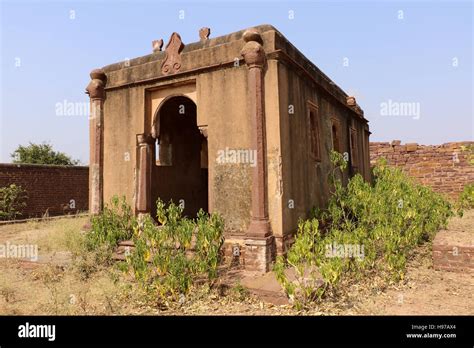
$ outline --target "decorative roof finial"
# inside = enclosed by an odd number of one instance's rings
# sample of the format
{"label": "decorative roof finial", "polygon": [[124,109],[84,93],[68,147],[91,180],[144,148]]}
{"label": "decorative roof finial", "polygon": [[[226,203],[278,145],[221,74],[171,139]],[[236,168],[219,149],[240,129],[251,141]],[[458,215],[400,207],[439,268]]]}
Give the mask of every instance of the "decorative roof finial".
{"label": "decorative roof finial", "polygon": [[101,69],[93,69],[90,74],[91,80],[86,89],[86,93],[90,96],[91,99],[103,99],[105,96],[105,86],[107,82],[107,78],[105,72]]}
{"label": "decorative roof finial", "polygon": [[180,54],[184,47],[179,34],[175,32],[173,32],[167,45],[165,49],[166,55],[162,65],[161,70],[164,75],[175,73],[180,70],[181,64],[181,58]]}
{"label": "decorative roof finial", "polygon": [[211,32],[210,28],[206,27],[204,27],[199,30],[200,41],[201,40],[208,40]]}
{"label": "decorative roof finial", "polygon": [[356,106],[356,100],[354,96],[348,96],[346,99],[346,104],[349,106]]}
{"label": "decorative roof finial", "polygon": [[246,43],[241,51],[241,55],[243,56],[245,61],[249,68],[258,67],[262,67],[265,65],[266,57],[265,52],[263,46],[263,40],[259,32],[256,29],[252,28],[244,32],[243,39]]}
{"label": "decorative roof finial", "polygon": [[158,52],[162,51],[163,41],[164,40],[161,39],[157,40],[153,40],[152,42],[153,52]]}

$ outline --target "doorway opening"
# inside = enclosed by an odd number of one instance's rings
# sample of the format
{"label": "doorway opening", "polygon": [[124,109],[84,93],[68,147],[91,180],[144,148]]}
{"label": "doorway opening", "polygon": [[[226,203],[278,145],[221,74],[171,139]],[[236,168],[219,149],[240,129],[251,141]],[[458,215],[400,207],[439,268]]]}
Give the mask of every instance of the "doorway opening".
{"label": "doorway opening", "polygon": [[152,214],[156,217],[156,201],[159,197],[163,202],[168,203],[171,199],[175,204],[183,206],[183,215],[193,218],[201,208],[208,213],[208,163],[207,140],[201,133],[197,125],[197,111],[196,104],[189,98],[182,96],[174,96],[164,101],[157,111],[155,122],[156,142],[154,149],[155,162],[152,173]]}

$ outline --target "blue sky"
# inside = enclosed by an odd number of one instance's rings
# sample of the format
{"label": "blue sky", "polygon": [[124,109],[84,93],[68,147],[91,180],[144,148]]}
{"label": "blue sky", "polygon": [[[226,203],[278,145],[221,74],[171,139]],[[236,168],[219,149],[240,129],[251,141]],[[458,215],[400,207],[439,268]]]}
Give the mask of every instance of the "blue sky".
{"label": "blue sky", "polygon": [[[371,141],[389,141],[394,139],[425,144],[437,144],[451,141],[474,140],[473,93],[473,3],[469,1],[254,1],[132,1],[1,1],[0,122],[0,162],[10,162],[10,153],[20,144],[45,141],[87,164],[89,160],[87,115],[58,115],[58,104],[88,102],[84,91],[93,68],[151,53],[151,40],[163,38],[166,43],[173,30],[181,34],[184,44],[197,41],[200,27],[211,27],[211,38],[261,24],[271,24],[281,31],[295,46],[350,95],[355,95],[370,123]],[[413,106],[417,113],[398,114],[394,108],[388,115],[382,112],[382,106]]]}

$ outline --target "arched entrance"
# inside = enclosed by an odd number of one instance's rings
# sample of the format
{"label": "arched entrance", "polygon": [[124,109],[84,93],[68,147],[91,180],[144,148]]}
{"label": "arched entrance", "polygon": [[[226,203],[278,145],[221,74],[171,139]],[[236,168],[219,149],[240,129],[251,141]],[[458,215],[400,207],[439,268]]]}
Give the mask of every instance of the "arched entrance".
{"label": "arched entrance", "polygon": [[154,161],[151,184],[152,196],[152,215],[156,216],[156,201],[159,197],[166,203],[171,200],[177,204],[184,204],[184,214],[190,217],[195,217],[200,208],[208,212],[208,184],[207,139],[201,133],[197,125],[196,104],[190,99],[184,96],[174,96],[164,100],[159,107],[155,116],[153,132],[156,138],[153,154]]}

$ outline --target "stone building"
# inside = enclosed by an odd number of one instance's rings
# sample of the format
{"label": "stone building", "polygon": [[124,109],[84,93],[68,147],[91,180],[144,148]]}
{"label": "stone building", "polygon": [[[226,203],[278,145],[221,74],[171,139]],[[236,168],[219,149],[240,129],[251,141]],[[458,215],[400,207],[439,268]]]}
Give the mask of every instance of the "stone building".
{"label": "stone building", "polygon": [[192,217],[200,207],[209,212],[218,211],[224,217],[226,225],[226,245],[239,252],[242,260],[248,270],[268,271],[275,254],[283,253],[292,239],[300,217],[306,217],[313,207],[324,207],[330,194],[327,178],[330,168],[329,154],[332,148],[346,155],[351,162],[343,180],[357,172],[369,180],[369,131],[366,118],[353,97],[349,97],[272,26],[263,25],[216,38],[209,38],[210,28],[202,28],[199,32],[200,41],[185,45],[177,33],[172,34],[166,48],[162,51],[163,40],[152,41],[153,53],[145,56],[93,70],[87,90],[91,100],[90,139],[90,212],[96,214],[113,195],[125,195],[137,213],[154,213],[156,199],[184,204],[184,213]]}

